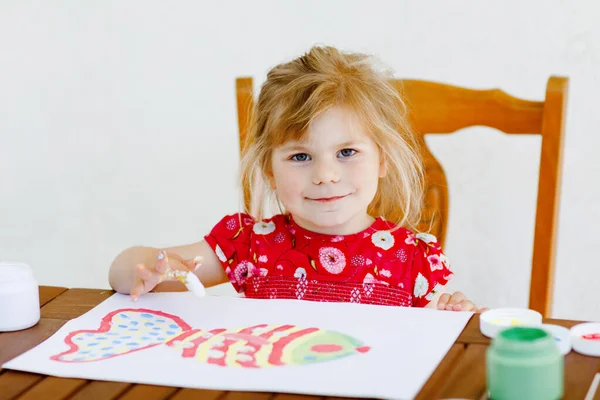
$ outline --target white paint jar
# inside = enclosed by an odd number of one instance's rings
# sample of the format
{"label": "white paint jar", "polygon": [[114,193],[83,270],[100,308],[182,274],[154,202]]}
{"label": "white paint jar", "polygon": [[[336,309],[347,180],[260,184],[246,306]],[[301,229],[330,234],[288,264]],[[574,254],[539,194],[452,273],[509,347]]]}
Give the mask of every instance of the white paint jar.
{"label": "white paint jar", "polygon": [[40,318],[39,291],[38,284],[34,277],[33,272],[27,264],[15,262],[0,262],[0,332],[15,331],[25,329],[33,326],[39,322]]}

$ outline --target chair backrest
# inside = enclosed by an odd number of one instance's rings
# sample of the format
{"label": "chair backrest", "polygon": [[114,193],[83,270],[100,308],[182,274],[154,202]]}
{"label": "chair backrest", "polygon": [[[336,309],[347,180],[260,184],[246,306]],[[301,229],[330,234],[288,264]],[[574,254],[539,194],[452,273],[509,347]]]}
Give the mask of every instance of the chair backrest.
{"label": "chair backrest", "polygon": [[[416,80],[395,80],[394,83],[407,104],[409,119],[422,147],[426,178],[426,191],[421,226],[436,236],[444,245],[448,216],[448,193],[446,177],[440,164],[427,147],[424,137],[427,133],[448,134],[470,126],[485,126],[497,129],[508,134],[540,134],[542,139],[530,289],[529,307],[540,312],[545,318],[550,315],[552,305],[556,239],[562,164],[563,140],[565,125],[568,78],[552,76],[547,83],[544,101],[532,101],[515,98],[498,89],[488,90],[476,90],[432,82]],[[236,79],[238,120],[241,150],[249,126],[253,103],[253,85],[252,78],[243,77]],[[251,201],[246,192],[243,197],[247,205]]]}

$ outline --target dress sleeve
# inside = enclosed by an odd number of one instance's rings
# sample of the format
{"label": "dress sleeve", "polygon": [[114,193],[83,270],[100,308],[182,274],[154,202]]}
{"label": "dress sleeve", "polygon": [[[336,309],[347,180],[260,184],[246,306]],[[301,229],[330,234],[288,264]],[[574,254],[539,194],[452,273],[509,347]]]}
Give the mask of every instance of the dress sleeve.
{"label": "dress sleeve", "polygon": [[413,307],[423,307],[427,305],[438,291],[449,282],[453,275],[448,259],[442,251],[436,237],[430,234],[420,233],[412,236],[414,248],[413,259],[411,271],[411,275],[413,283]]}
{"label": "dress sleeve", "polygon": [[245,291],[245,285],[252,265],[249,261],[251,242],[251,236],[253,229],[254,221],[249,215],[241,213],[231,215],[227,215],[215,225],[209,234],[205,236],[205,240],[213,250],[221,263],[229,279],[233,285],[236,291],[240,293]]}

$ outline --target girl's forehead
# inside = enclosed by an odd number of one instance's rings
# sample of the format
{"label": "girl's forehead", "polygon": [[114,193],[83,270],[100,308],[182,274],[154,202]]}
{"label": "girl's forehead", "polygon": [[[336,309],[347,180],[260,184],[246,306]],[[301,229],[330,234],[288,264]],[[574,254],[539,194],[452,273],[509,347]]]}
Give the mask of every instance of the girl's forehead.
{"label": "girl's forehead", "polygon": [[347,134],[354,135],[360,135],[363,130],[363,125],[357,114],[351,109],[347,107],[334,106],[321,113],[312,120],[308,128],[308,133],[314,132],[318,133],[322,131],[336,131]]}
{"label": "girl's forehead", "polygon": [[332,107],[322,113],[312,120],[307,129],[297,138],[290,138],[287,142],[291,142],[308,145],[312,144],[319,145],[335,144],[356,141],[366,142],[372,139],[359,118],[352,110],[344,107]]}

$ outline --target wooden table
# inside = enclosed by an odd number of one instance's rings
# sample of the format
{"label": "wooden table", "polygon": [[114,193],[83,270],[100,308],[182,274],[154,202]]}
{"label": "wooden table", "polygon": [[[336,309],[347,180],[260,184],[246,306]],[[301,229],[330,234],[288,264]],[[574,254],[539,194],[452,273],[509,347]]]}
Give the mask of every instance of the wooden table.
{"label": "wooden table", "polygon": [[[323,397],[282,394],[213,391],[124,383],[60,378],[8,370],[0,370],[0,399],[82,399],[86,400],[101,399],[151,399],[251,400],[280,400],[323,399]],[[475,314],[448,353],[420,392],[418,399],[462,398],[481,399],[485,391],[485,352],[490,341],[479,332],[479,317]],[[0,334],[0,364],[30,349],[52,335],[66,322],[87,312],[114,293],[108,290],[70,289],[55,287],[40,287],[41,321],[35,326],[27,330]],[[565,359],[565,399],[584,399],[595,374],[600,372],[600,358],[587,357],[572,351]],[[569,327],[579,322],[563,320],[547,320],[547,322]],[[600,400],[600,393],[596,393],[595,400]]]}

